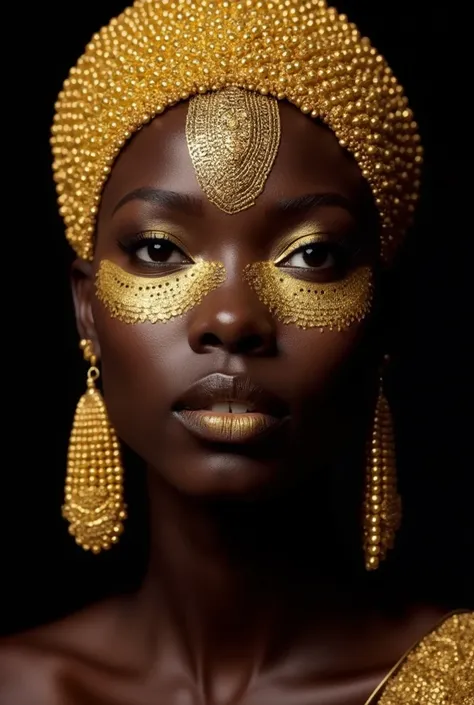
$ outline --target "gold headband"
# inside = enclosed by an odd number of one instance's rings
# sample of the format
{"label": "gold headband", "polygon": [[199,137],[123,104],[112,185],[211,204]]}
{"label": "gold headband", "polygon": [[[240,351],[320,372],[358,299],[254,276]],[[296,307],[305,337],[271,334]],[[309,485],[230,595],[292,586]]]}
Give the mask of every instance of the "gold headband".
{"label": "gold headband", "polygon": [[406,98],[386,62],[349,21],[323,0],[138,0],[93,37],[76,66],[72,68],[57,101],[52,135],[53,165],[61,213],[65,222],[67,238],[80,258],[92,259],[93,237],[101,193],[115,159],[131,136],[145,124],[169,107],[191,96],[233,85],[290,102],[312,117],[321,119],[356,160],[373,193],[381,220],[381,250],[384,260],[389,261],[411,221],[418,195],[422,150],[417,128]]}

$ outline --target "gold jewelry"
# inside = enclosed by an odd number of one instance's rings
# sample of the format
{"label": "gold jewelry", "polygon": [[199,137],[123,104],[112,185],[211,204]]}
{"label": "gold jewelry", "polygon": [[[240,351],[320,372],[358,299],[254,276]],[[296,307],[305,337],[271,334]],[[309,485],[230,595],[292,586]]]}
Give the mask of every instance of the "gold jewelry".
{"label": "gold jewelry", "polygon": [[401,499],[397,490],[396,455],[391,411],[384,393],[383,384],[383,377],[381,375],[371,436],[367,451],[366,485],[365,490],[363,532],[363,541],[366,569],[370,571],[378,568],[381,561],[384,560],[389,549],[393,548],[396,534],[401,522]]}
{"label": "gold jewelry", "polygon": [[372,270],[368,267],[359,267],[342,280],[328,283],[317,283],[297,278],[278,267],[272,262],[257,262],[244,267],[244,278],[255,291],[261,300],[279,320],[286,324],[293,324],[304,329],[316,327],[340,330],[348,328],[351,324],[362,320],[370,311],[373,291],[372,282]]}
{"label": "gold jewelry", "polygon": [[225,267],[220,263],[200,260],[181,271],[157,277],[138,276],[127,272],[111,261],[102,260],[96,278],[96,291],[98,297],[106,307],[112,316],[125,323],[165,322],[174,317],[181,315],[200,303],[205,295],[220,285],[225,279]]}
{"label": "gold jewelry", "polygon": [[345,17],[321,0],[247,0],[243,1],[173,0],[138,0],[93,37],[82,57],[71,71],[58,98],[52,133],[53,166],[61,215],[64,219],[67,238],[79,256],[92,260],[94,231],[102,190],[116,158],[133,134],[166,108],[191,97],[232,86],[292,103],[304,113],[323,121],[353,156],[371,188],[381,219],[381,252],[388,262],[410,223],[418,195],[422,150],[416,124],[402,89],[385,60]]}
{"label": "gold jewelry", "polygon": [[473,687],[474,683],[474,611],[459,611],[446,617],[414,646],[406,652],[368,699],[364,705],[474,705]]}
{"label": "gold jewelry", "polygon": [[85,549],[97,553],[104,549],[108,549],[117,542],[123,528],[122,522],[126,517],[126,509],[123,499],[123,469],[121,461],[119,443],[115,432],[108,419],[105,405],[102,396],[94,385],[100,374],[96,366],[97,360],[90,340],[82,340],[80,346],[83,351],[84,359],[90,362],[87,378],[87,391],[81,398],[77,406],[70,439],[64,504],[62,509],[63,515],[70,523],[69,531],[75,538],[77,543]]}
{"label": "gold jewelry", "polygon": [[276,157],[281,137],[281,129],[278,105],[275,99],[230,86],[219,91],[193,97],[189,102],[186,126],[186,134],[189,151],[200,186],[210,201],[225,212],[232,214],[252,206],[263,189]]}

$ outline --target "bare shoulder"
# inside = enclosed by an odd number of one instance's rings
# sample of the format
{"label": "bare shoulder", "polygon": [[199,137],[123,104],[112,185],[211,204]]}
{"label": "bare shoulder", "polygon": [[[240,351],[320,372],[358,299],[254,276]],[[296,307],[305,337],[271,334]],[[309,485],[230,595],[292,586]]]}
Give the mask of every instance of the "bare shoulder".
{"label": "bare shoulder", "polygon": [[2,643],[0,647],[0,702],[15,705],[30,705],[34,702],[38,705],[64,705],[61,701],[61,694],[57,687],[56,682],[57,665],[54,658],[45,652],[35,652],[31,649],[20,644]]}
{"label": "bare shoulder", "polygon": [[92,604],[59,620],[45,624],[39,627],[10,636],[1,640],[0,645],[2,652],[6,649],[13,650],[20,648],[53,652],[60,649],[62,653],[76,653],[84,655],[91,650],[91,644],[96,654],[102,642],[108,641],[110,634],[117,622],[121,603],[119,598],[112,598]]}
{"label": "bare shoulder", "polygon": [[113,637],[113,628],[120,610],[113,600],[95,604],[62,619],[0,640],[0,703],[17,705],[70,705],[66,695],[68,681],[76,673],[85,669],[96,670],[103,666],[114,667],[110,660],[110,641]]}

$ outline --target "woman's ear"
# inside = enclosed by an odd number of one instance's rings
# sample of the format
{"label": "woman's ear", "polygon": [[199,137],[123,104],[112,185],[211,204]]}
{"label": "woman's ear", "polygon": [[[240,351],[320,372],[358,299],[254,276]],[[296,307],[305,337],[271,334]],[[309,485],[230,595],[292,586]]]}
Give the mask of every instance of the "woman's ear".
{"label": "woman's ear", "polygon": [[77,329],[81,339],[87,339],[92,341],[94,352],[97,357],[100,358],[100,349],[95,326],[92,310],[92,298],[94,295],[94,285],[92,269],[92,263],[86,261],[82,259],[77,259],[72,263],[71,274],[71,282]]}

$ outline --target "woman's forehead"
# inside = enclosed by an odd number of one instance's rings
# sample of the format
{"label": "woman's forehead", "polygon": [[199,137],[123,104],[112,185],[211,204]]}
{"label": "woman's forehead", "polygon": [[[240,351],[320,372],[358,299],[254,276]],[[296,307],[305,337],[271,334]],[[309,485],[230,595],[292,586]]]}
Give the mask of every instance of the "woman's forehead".
{"label": "woman's forehead", "polygon": [[[296,107],[284,102],[278,102],[281,126],[281,136],[278,151],[261,194],[257,197],[253,208],[260,206],[266,208],[286,198],[294,198],[313,193],[337,193],[356,204],[364,194],[365,183],[357,163],[339,144],[332,132],[321,124],[308,120]],[[188,195],[201,199],[206,204],[207,198],[198,181],[189,150],[186,132],[186,121],[189,103],[185,102],[174,107],[155,119],[135,135],[116,161],[102,196],[101,216],[110,215],[116,206],[127,194],[140,188],[158,188]]]}

